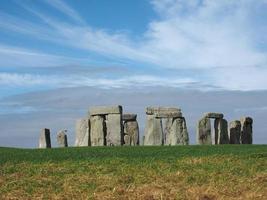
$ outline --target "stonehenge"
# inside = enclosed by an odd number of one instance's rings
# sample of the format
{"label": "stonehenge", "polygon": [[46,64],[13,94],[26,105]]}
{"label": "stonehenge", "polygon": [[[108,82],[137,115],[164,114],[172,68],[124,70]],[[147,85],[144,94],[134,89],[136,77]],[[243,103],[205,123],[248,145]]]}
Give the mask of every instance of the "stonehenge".
{"label": "stonehenge", "polygon": [[68,147],[67,137],[66,132],[68,131],[64,130],[62,130],[58,132],[57,135],[57,142],[59,147]]}
{"label": "stonehenge", "polygon": [[214,119],[214,131],[215,135],[214,142],[216,144],[229,144],[228,127],[227,119],[226,121],[223,117],[225,116],[221,113],[205,113],[203,117],[198,121],[197,132],[197,142],[198,144],[202,144],[211,145],[212,143],[211,127],[211,123],[210,119]]}
{"label": "stonehenge", "polygon": [[[88,116],[77,120],[75,127],[75,146],[82,146],[86,147],[91,146],[134,146],[143,145],[147,146],[176,145],[189,145],[189,135],[187,129],[186,119],[184,118],[180,108],[172,107],[147,107],[145,111],[146,115],[144,134],[140,136],[139,129],[139,125],[137,121],[137,114],[127,113],[123,113],[122,106],[118,105],[113,106],[95,106],[90,108]],[[229,123],[229,128],[227,121],[222,113],[209,112],[204,114],[203,117],[198,121],[196,137],[197,144],[203,145],[222,144],[252,144],[253,140],[253,132],[252,128],[253,123],[253,119],[247,116],[243,117],[239,120],[234,120]],[[44,127],[41,131],[39,139],[39,148],[51,148],[50,130]],[[59,147],[68,147],[68,143],[67,139],[66,130],[62,130],[57,133],[56,141]],[[211,119],[214,119],[214,123],[212,127],[211,123]],[[143,140],[139,140],[141,136]]]}
{"label": "stonehenge", "polygon": [[[177,108],[169,107],[146,107],[146,120],[144,140],[144,145],[186,145],[189,143],[189,139],[186,124],[185,119],[182,115],[181,109]],[[165,128],[163,131],[163,119],[165,119]]]}
{"label": "stonehenge", "polygon": [[50,129],[45,128],[41,130],[41,132],[39,140],[39,148],[51,148],[51,144],[50,133]]}

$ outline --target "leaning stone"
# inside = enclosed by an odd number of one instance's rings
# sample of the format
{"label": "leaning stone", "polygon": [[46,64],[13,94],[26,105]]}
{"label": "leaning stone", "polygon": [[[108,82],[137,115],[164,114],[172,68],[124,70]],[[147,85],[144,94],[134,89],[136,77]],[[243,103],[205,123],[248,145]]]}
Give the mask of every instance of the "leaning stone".
{"label": "leaning stone", "polygon": [[228,125],[227,120],[223,119],[219,119],[218,124],[218,139],[217,144],[229,144],[228,128]]}
{"label": "leaning stone", "polygon": [[41,130],[41,132],[39,140],[39,148],[51,148],[51,144],[50,133],[50,129],[45,128]]}
{"label": "leaning stone", "polygon": [[242,117],[240,121],[241,121],[241,143],[244,144],[252,144],[253,140],[252,136],[253,134],[252,126],[253,124],[253,119],[250,117]]}
{"label": "leaning stone", "polygon": [[230,129],[229,127],[230,135],[230,144],[240,144],[241,128],[241,124],[239,120],[235,120],[231,122],[230,123]]}
{"label": "leaning stone", "polygon": [[106,118],[106,127],[107,133],[106,138],[107,146],[118,146],[122,145],[123,141],[123,129],[122,118],[121,114],[108,114]]}
{"label": "leaning stone", "polygon": [[116,114],[122,114],[122,106],[118,105],[116,106],[99,106],[91,107],[89,112],[91,116],[98,115]]}
{"label": "leaning stone", "polygon": [[91,145],[90,138],[90,120],[88,119],[80,119],[76,121],[76,126],[75,131],[76,133],[75,146],[89,146]]}
{"label": "leaning stone", "polygon": [[124,134],[128,135],[130,139],[130,145],[133,146],[139,145],[139,129],[137,121],[129,121],[124,123]]}
{"label": "leaning stone", "polygon": [[211,123],[209,118],[205,118],[205,117],[201,119],[200,119],[198,123],[197,132],[197,143],[200,144],[205,144],[210,145],[212,144],[211,135]]}
{"label": "leaning stone", "polygon": [[57,135],[57,142],[59,147],[68,147],[67,137],[66,132],[68,131],[64,130],[62,130],[58,132]]}
{"label": "leaning stone", "polygon": [[104,117],[100,116],[91,116],[90,119],[90,132],[91,142],[91,146],[104,146],[106,143],[105,137],[106,135],[106,129],[104,121]]}
{"label": "leaning stone", "polygon": [[162,123],[161,119],[157,118],[153,115],[147,115],[146,123],[145,128],[145,134],[144,145],[162,145],[163,143],[163,136]]}
{"label": "leaning stone", "polygon": [[146,114],[149,115],[155,115],[156,118],[171,118],[182,117],[181,109],[177,108],[167,107],[147,107],[146,110]]}
{"label": "leaning stone", "polygon": [[122,116],[122,120],[125,121],[135,121],[137,117],[137,115],[135,114],[123,114]]}
{"label": "leaning stone", "polygon": [[[169,132],[170,133],[166,135],[166,145],[187,145],[189,141],[188,133],[187,130],[186,123],[184,118],[175,118],[177,119],[172,119],[172,122],[171,127]],[[170,124],[171,123],[167,121],[168,124],[165,125],[169,126]]]}
{"label": "leaning stone", "polygon": [[216,118],[220,119],[224,117],[225,116],[221,113],[215,113],[209,112],[211,113],[205,113],[204,116],[206,118],[212,118],[216,119]]}

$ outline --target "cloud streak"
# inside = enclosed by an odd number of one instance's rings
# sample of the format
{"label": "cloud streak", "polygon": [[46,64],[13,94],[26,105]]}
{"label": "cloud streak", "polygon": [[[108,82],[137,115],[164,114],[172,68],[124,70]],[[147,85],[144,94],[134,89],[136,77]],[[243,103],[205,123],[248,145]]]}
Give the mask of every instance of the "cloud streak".
{"label": "cloud streak", "polygon": [[[251,0],[227,1],[213,1],[205,0],[201,1],[193,0],[186,1],[176,0],[152,0],[151,5],[160,18],[149,23],[146,32],[137,40],[132,38],[123,32],[117,31],[107,31],[103,29],[97,29],[85,24],[85,20],[72,8],[65,2],[60,0],[54,1],[47,0],[46,3],[53,7],[65,15],[72,19],[75,23],[58,21],[52,16],[46,13],[23,4],[25,9],[38,17],[47,27],[46,34],[42,34],[42,28],[38,24],[34,24],[21,20],[20,24],[13,25],[2,23],[2,27],[20,33],[26,34],[71,48],[88,53],[95,53],[108,58],[112,58],[115,61],[133,62],[145,66],[154,66],[163,70],[171,68],[178,71],[182,69],[190,70],[192,74],[199,70],[205,70],[205,80],[200,77],[198,81],[215,87],[222,88],[229,90],[267,90],[267,80],[263,77],[267,75],[267,52],[258,46],[263,42],[267,42],[262,40],[267,33],[262,27],[267,25],[266,20],[258,20],[257,23],[253,23],[253,19],[257,20],[258,13],[264,16],[262,8],[267,8],[266,1],[260,0],[256,2]],[[3,17],[10,21],[16,21],[13,16],[3,15]],[[245,80],[258,80],[250,82]]]}

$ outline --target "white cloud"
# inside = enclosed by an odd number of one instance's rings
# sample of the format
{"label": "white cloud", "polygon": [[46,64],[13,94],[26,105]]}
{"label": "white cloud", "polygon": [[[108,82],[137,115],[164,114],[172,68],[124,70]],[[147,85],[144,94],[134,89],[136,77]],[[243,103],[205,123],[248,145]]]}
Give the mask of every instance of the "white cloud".
{"label": "white cloud", "polygon": [[187,78],[179,78],[181,79],[173,78],[164,78],[156,76],[152,76],[136,75],[124,77],[116,78],[91,78],[86,76],[74,75],[46,75],[30,74],[8,73],[0,73],[0,86],[25,86],[23,87],[32,86],[36,87],[41,85],[48,87],[52,86],[57,87],[67,87],[90,86],[102,88],[128,88],[128,87],[132,88],[136,87],[153,86],[166,86],[170,87],[179,88],[193,84],[197,83],[195,80]]}
{"label": "white cloud", "polygon": [[263,12],[262,7],[267,8],[266,1],[260,0],[256,2],[251,0],[228,1],[194,0],[182,1],[184,0],[152,0],[151,2],[155,10],[161,18],[150,23],[146,32],[138,41],[131,39],[128,35],[118,32],[110,32],[79,24],[84,21],[79,14],[64,2],[58,0],[56,1],[48,1],[49,4],[77,22],[76,24],[56,21],[53,17],[25,6],[27,10],[33,13],[37,16],[51,28],[45,31],[53,36],[42,36],[39,25],[28,24],[24,21],[18,28],[13,26],[11,27],[6,24],[2,24],[3,28],[10,29],[26,34],[29,26],[31,31],[29,32],[37,38],[49,40],[68,47],[96,53],[119,60],[129,60],[136,62],[151,64],[162,68],[185,69],[190,70],[193,74],[195,69],[205,69],[207,80],[200,80],[204,84],[210,84],[218,87],[227,89],[248,90],[267,89],[267,80],[263,77],[267,75],[266,67],[267,63],[267,53],[258,47],[259,42],[263,43],[267,41],[259,41],[258,38],[265,38],[266,30],[261,28],[266,25],[264,20],[253,23],[258,13]]}

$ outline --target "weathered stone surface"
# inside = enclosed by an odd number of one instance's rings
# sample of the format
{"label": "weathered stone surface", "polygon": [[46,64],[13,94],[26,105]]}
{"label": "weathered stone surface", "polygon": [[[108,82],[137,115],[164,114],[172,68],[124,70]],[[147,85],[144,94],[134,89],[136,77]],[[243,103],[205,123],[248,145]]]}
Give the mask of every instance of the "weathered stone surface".
{"label": "weathered stone surface", "polygon": [[68,147],[67,137],[66,132],[68,131],[64,130],[62,130],[58,132],[57,135],[57,142],[59,147]]}
{"label": "weathered stone surface", "polygon": [[146,110],[146,114],[149,115],[153,115],[157,118],[173,118],[182,117],[182,113],[180,109],[179,108],[165,107],[147,107]]}
{"label": "weathered stone surface", "polygon": [[46,128],[45,128],[41,130],[41,132],[39,140],[39,148],[51,148],[51,143],[50,134],[50,130]]}
{"label": "weathered stone surface", "polygon": [[91,116],[98,115],[116,114],[122,114],[122,106],[118,105],[114,106],[95,106],[90,108],[89,113]]}
{"label": "weathered stone surface", "polygon": [[75,130],[76,133],[75,146],[89,146],[91,145],[90,138],[90,121],[87,117],[86,119],[80,119],[76,121],[76,125]]}
{"label": "weathered stone surface", "polygon": [[[175,118],[166,121],[166,126],[165,130],[167,130],[166,139],[165,145],[187,145],[189,141],[189,139],[186,125],[185,118]],[[169,132],[169,134],[167,133]],[[169,128],[169,131],[168,130]]]}
{"label": "weathered stone surface", "polygon": [[224,117],[225,116],[221,113],[216,113],[208,112],[210,113],[205,113],[204,116],[204,118],[212,118],[216,119],[216,118],[220,119]]}
{"label": "weathered stone surface", "polygon": [[[124,123],[124,134],[129,136],[130,143],[129,144],[129,145],[134,146],[139,145],[139,129],[137,121],[128,121]],[[126,145],[126,141],[124,141],[125,143]],[[124,138],[125,140],[125,137]]]}
{"label": "weathered stone surface", "polygon": [[173,118],[167,118],[165,121],[164,135],[164,139],[163,139],[164,141],[164,145],[170,145],[171,141],[170,140],[170,133],[173,122]]}
{"label": "weathered stone surface", "polygon": [[107,146],[118,146],[122,145],[123,141],[123,132],[122,115],[120,114],[108,114],[106,117],[106,127],[107,133],[106,138]]}
{"label": "weathered stone surface", "polygon": [[[219,124],[220,118],[216,118],[214,121],[214,138],[215,136],[214,141],[211,142],[214,142],[214,144],[218,144],[218,140],[219,128]],[[212,139],[213,141],[213,138]]]}
{"label": "weathered stone surface", "polygon": [[104,121],[104,117],[102,116],[91,116],[90,119],[90,132],[91,142],[91,146],[104,146],[106,143],[105,136],[106,138],[106,127]]}
{"label": "weathered stone surface", "polygon": [[217,144],[229,144],[228,128],[228,125],[227,120],[223,119],[219,119],[218,124],[218,139]]}
{"label": "weathered stone surface", "polygon": [[122,120],[125,121],[136,121],[137,115],[138,114],[123,114],[122,116]]}
{"label": "weathered stone surface", "polygon": [[253,119],[250,117],[242,117],[240,121],[241,121],[241,143],[244,144],[252,144],[253,140],[252,135],[253,137],[253,129],[252,131]]}
{"label": "weathered stone surface", "polygon": [[228,143],[233,144],[240,144],[241,130],[241,124],[239,120],[235,120],[231,122],[230,121],[230,126],[229,130],[230,134],[230,142]]}
{"label": "weathered stone surface", "polygon": [[126,146],[130,146],[131,144],[131,139],[129,135],[124,135],[124,145]]}
{"label": "weathered stone surface", "polygon": [[201,119],[200,119],[198,123],[197,132],[197,143],[200,144],[205,144],[209,145],[212,144],[211,135],[211,123],[209,118],[205,118],[205,117]]}
{"label": "weathered stone surface", "polygon": [[145,132],[144,145],[162,145],[163,143],[163,136],[162,123],[161,119],[155,117],[155,115],[147,115],[145,128]]}

